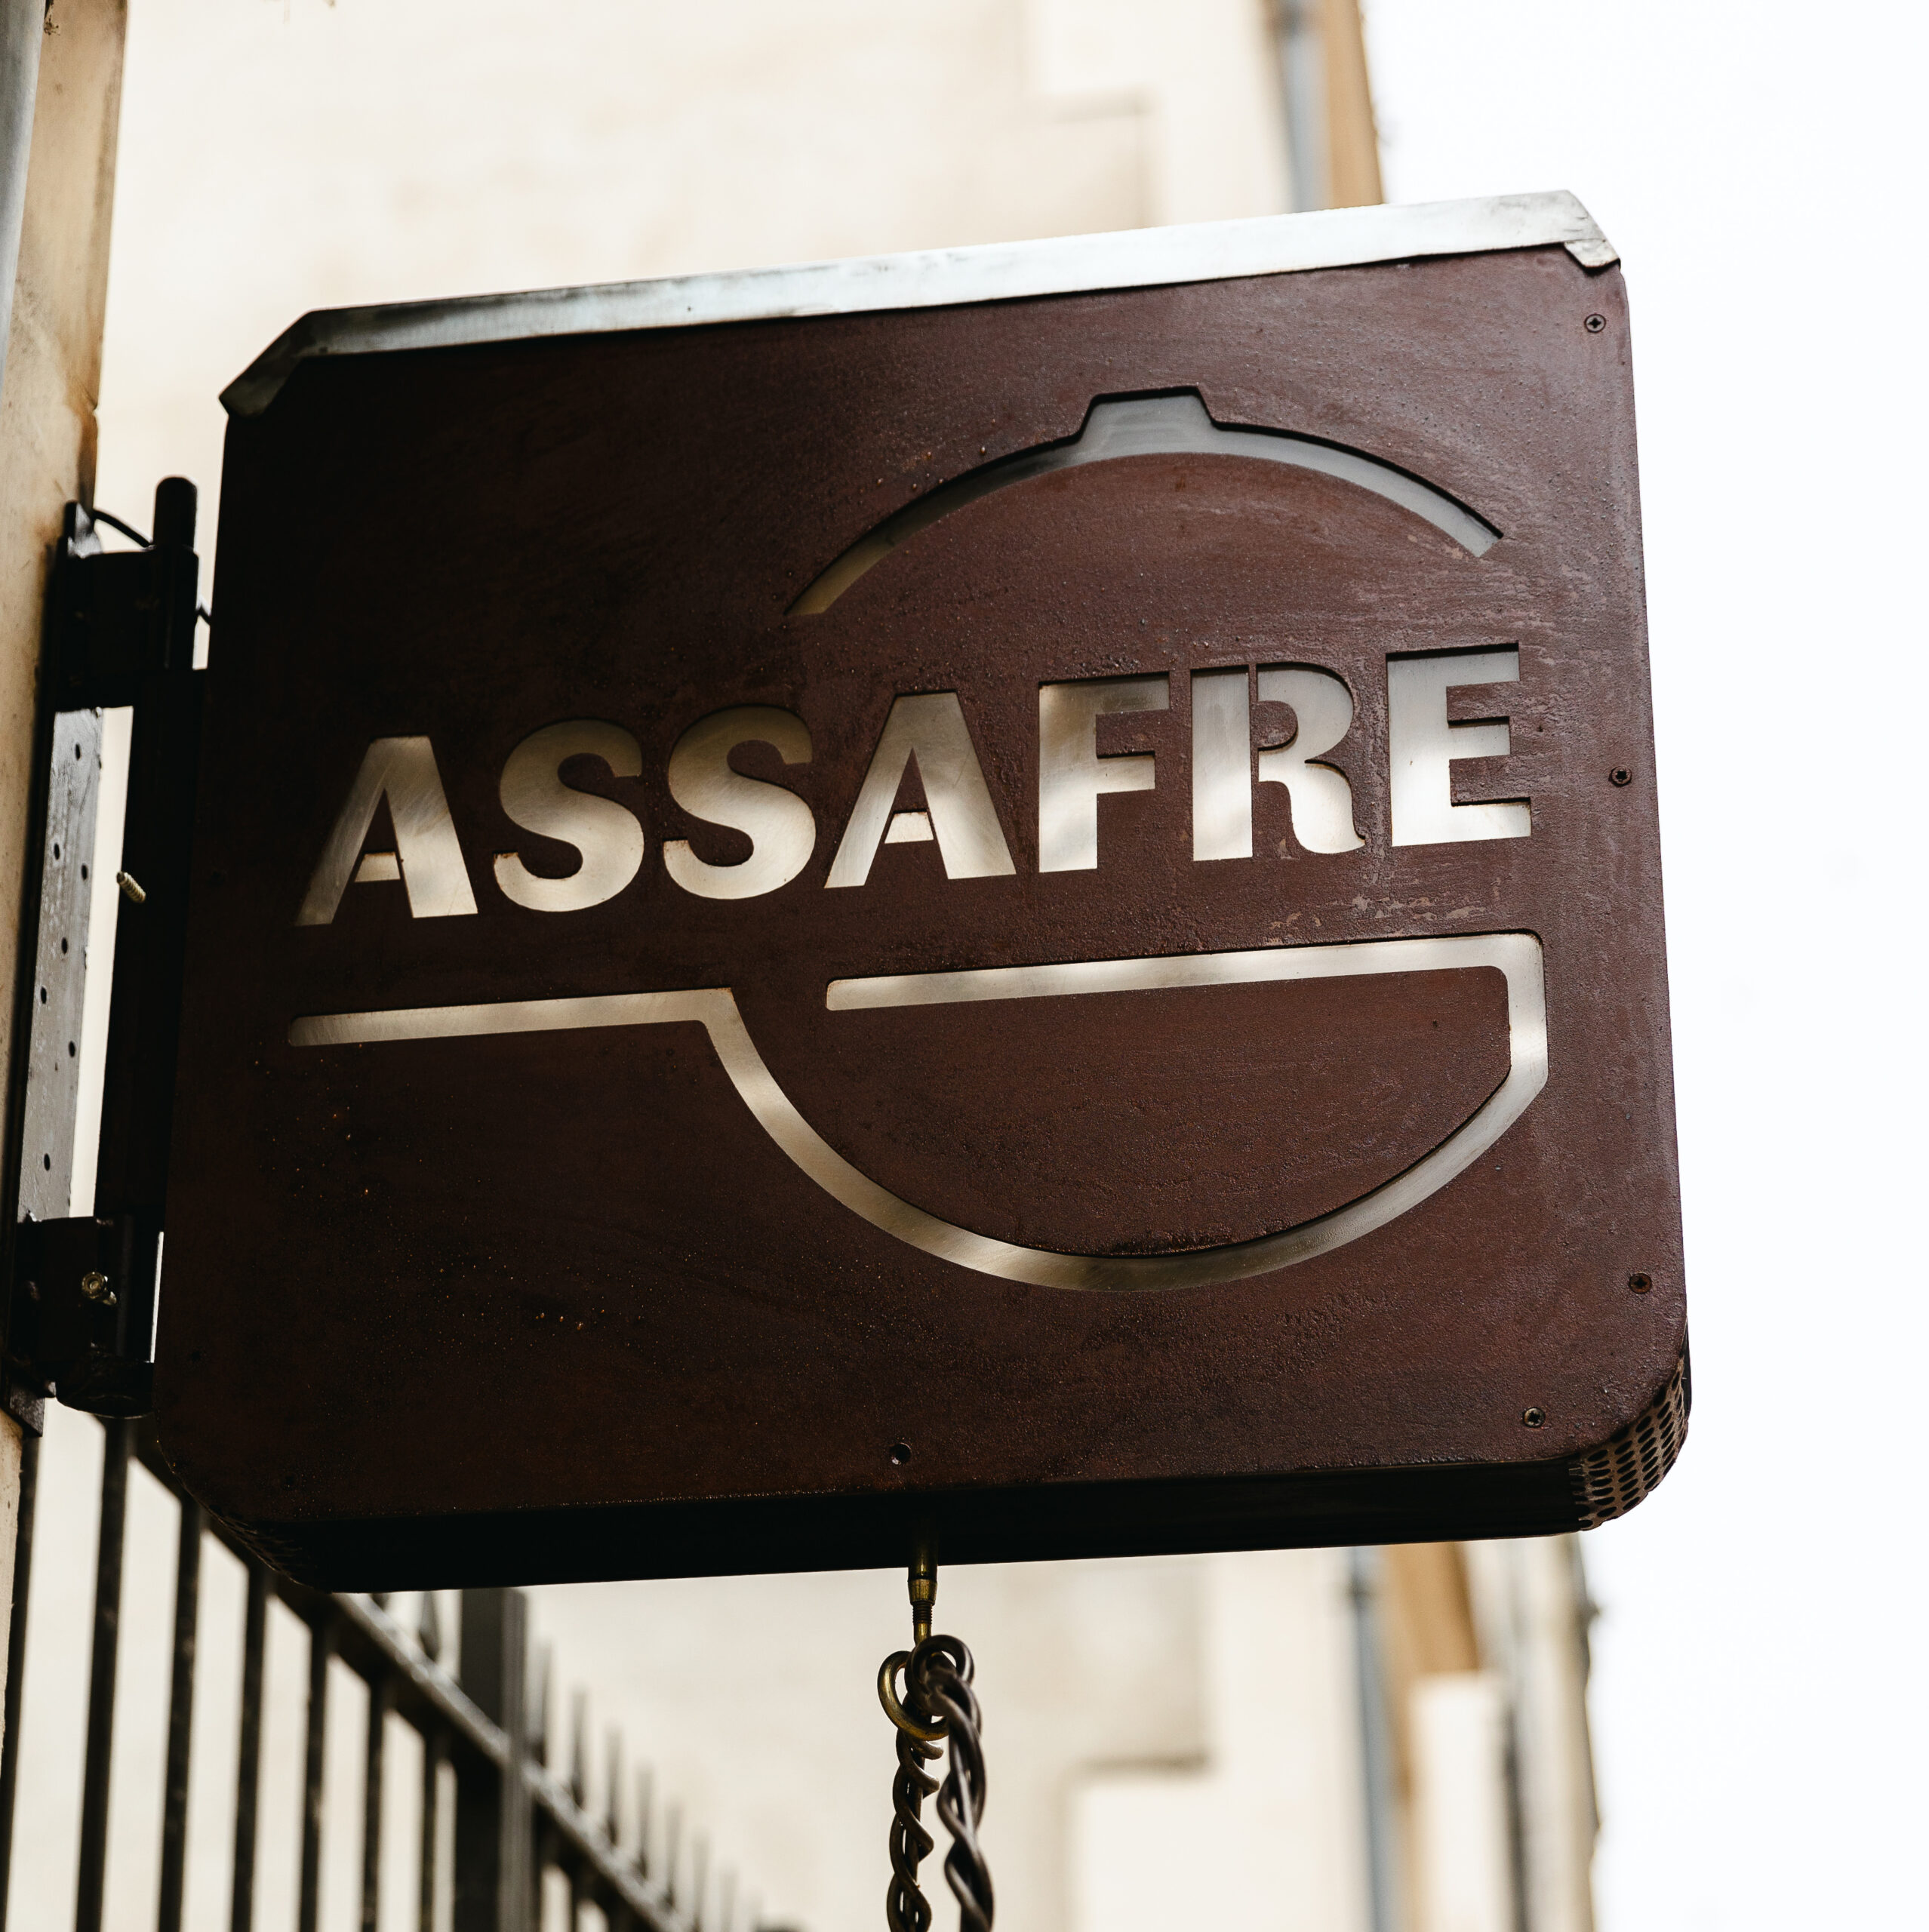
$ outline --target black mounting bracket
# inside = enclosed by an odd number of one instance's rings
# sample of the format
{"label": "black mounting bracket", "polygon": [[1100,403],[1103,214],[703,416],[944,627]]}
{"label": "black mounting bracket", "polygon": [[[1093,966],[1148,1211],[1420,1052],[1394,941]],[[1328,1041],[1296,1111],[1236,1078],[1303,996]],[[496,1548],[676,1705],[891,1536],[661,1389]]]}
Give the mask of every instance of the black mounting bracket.
{"label": "black mounting bracket", "polygon": [[[0,1241],[7,1248],[6,1406],[35,1429],[46,1396],[104,1415],[138,1416],[152,1407],[152,1346],[161,1257],[198,769],[203,675],[194,669],[198,560],[193,547],[197,492],[178,477],[157,488],[152,541],[133,551],[104,552],[88,509],[71,503],[53,561],[44,639],[32,837],[27,855],[4,1164],[0,1180],[13,1210],[0,1218]],[[102,710],[131,706],[133,717],[94,1214],[69,1216]]]}

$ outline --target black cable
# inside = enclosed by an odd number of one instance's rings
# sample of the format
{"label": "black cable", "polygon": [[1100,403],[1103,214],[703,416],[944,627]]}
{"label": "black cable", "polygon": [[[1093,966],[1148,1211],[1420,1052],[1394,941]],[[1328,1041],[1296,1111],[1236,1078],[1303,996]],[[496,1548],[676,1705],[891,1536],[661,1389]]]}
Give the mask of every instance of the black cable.
{"label": "black cable", "polygon": [[142,548],[152,548],[151,540],[114,515],[97,508],[89,511],[88,514],[93,521],[107,525],[131,539]]}
{"label": "black cable", "polygon": [[[143,549],[152,547],[151,540],[112,513],[96,508],[88,512],[91,520],[95,523],[105,524],[127,537]],[[212,629],[211,612],[205,604],[197,603],[196,617]]]}

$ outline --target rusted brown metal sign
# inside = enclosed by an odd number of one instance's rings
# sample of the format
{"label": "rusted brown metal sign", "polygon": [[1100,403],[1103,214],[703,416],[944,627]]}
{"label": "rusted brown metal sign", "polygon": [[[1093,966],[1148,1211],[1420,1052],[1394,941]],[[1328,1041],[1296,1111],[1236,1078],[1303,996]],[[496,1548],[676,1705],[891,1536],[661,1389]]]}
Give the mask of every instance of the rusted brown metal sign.
{"label": "rusted brown metal sign", "polygon": [[162,1441],[192,1486],[300,1575],[365,1586],[897,1564],[928,1531],[948,1561],[1550,1531],[1617,1513],[1659,1479],[1684,1417],[1684,1330],[1627,315],[1614,254],[1571,197],[1305,218],[306,320],[232,389],[157,1377]]}

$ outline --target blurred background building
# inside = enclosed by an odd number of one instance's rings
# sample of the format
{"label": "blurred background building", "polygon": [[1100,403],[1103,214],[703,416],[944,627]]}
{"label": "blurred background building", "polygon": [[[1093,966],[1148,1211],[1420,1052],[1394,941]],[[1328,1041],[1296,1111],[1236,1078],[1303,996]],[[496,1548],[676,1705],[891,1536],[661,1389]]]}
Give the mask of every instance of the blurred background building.
{"label": "blurred background building", "polygon": [[[121,32],[126,32],[94,499],[137,519],[164,474],[219,486],[223,384],[305,309],[1314,209],[1379,199],[1379,158],[1356,0],[715,0],[698,9],[616,0],[53,0],[43,46],[42,120],[112,100]],[[1577,1544],[1567,1540],[946,1571],[937,1620],[974,1647],[986,1709],[992,1795],[984,1829],[1005,1932],[1124,1932],[1193,1924],[1319,1932],[1589,1932],[1595,1809],[1585,1702],[1589,1607]],[[690,1838],[684,1885],[715,1932],[758,1924],[829,1932],[877,1924],[885,1897],[892,1737],[871,1689],[878,1659],[905,1638],[902,1580],[872,1573],[543,1589],[531,1611],[566,1680],[592,1686],[591,1767],[603,1763],[602,1726],[620,1725]],[[71,1921],[100,1444],[92,1420],[57,1412],[45,1441],[29,1617],[11,1925],[17,1932]],[[174,1549],[174,1503],[138,1469],[132,1497],[106,1922],[152,1923]],[[238,1564],[207,1549],[186,1923],[226,1927],[242,1583]],[[294,1924],[306,1632],[278,1607],[270,1627],[259,1926]],[[321,1925],[358,1925],[362,1709],[347,1684],[331,1715]],[[26,487],[16,372],[48,355],[29,300],[7,374],[6,491]],[[88,487],[85,426],[69,435],[70,484],[35,470],[36,502]],[[375,1932],[415,1924],[414,1881],[398,1872]],[[109,932],[113,853],[101,851],[96,933]],[[550,1886],[545,1926],[568,1923],[567,1893]],[[82,1045],[97,1069],[100,1014]]]}

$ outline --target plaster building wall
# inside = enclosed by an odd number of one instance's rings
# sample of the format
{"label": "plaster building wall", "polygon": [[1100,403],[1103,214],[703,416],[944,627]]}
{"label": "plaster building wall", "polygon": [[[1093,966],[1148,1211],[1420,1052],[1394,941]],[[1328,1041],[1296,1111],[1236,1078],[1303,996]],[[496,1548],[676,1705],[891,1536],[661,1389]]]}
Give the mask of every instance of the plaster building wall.
{"label": "plaster building wall", "polygon": [[[0,1003],[0,1068],[26,1048],[14,1036],[20,914],[29,848],[38,665],[50,549],[60,532],[65,503],[91,493],[125,22],[123,0],[69,0],[59,20],[29,0],[6,0],[0,14],[0,275],[9,278],[0,291],[0,958],[11,962]],[[11,1601],[23,1439],[15,1419],[0,1413],[0,1607]]]}
{"label": "plaster building wall", "polygon": [[718,0],[698,8],[577,0],[538,10],[498,0],[146,0],[133,16],[107,354],[104,491],[137,501],[170,469],[193,475],[211,495],[219,474],[221,387],[299,314],[313,307],[599,281],[1281,211],[1290,201],[1273,42],[1263,0],[958,0],[906,7],[884,0]]}
{"label": "plaster building wall", "polygon": [[[99,503],[140,517],[160,475],[182,472],[217,493],[224,384],[306,309],[1276,212],[1311,199],[1377,194],[1355,12],[1343,0],[715,0],[703,8],[570,0],[542,9],[481,0],[140,0],[131,22],[102,404]],[[986,1830],[1004,1932],[1112,1932],[1192,1922],[1334,1932],[1511,1932],[1517,1884],[1561,1897],[1530,1932],[1576,1932],[1586,1924],[1574,1592],[1567,1562],[1442,1549],[1362,1565],[1341,1551],[945,1571],[937,1618],[977,1652],[992,1783]],[[736,1918],[826,1932],[876,1924],[884,1901],[892,1740],[872,1689],[879,1658],[906,1639],[903,1579],[872,1573],[544,1589],[534,1619],[568,1680],[595,1685],[595,1766],[606,1723],[654,1768],[660,1832],[672,1805],[706,1841],[712,1875],[734,1868]],[[69,1915],[78,1745],[65,1730],[83,1678],[97,1430],[59,1415],[49,1435],[24,1724],[39,1770],[23,1797],[12,1925],[59,1924]],[[137,1474],[108,1923],[132,1928],[150,1918],[172,1506]],[[225,1823],[239,1574],[219,1552],[210,1557],[188,1922],[225,1924]],[[1520,1863],[1506,1795],[1505,1750],[1528,1675],[1543,1718],[1534,1746],[1559,1798],[1544,1883]],[[346,1685],[331,1718],[330,1782],[339,1817],[358,1816],[355,1695]],[[270,1717],[263,1817],[294,1818],[299,1727]],[[292,1924],[292,1850],[285,1830],[265,1844],[260,1925]],[[356,1922],[355,1842],[339,1834],[328,1850],[322,1924]],[[271,1632],[269,1677],[290,1711],[304,1669],[300,1632],[285,1619]],[[1331,64],[1295,87],[1288,28]],[[1288,100],[1318,100],[1318,141],[1288,125]],[[405,1876],[382,1931],[413,1923]]]}

